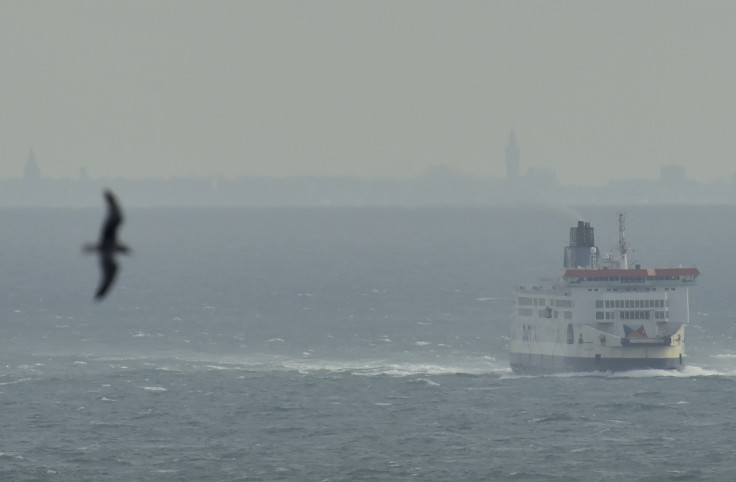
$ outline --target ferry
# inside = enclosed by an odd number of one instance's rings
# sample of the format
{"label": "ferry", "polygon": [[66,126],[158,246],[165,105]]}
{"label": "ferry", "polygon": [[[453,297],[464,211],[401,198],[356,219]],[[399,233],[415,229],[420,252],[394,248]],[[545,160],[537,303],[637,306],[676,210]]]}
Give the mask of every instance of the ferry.
{"label": "ferry", "polygon": [[624,371],[643,369],[683,370],[685,363],[685,326],[689,320],[689,289],[695,285],[699,272],[695,267],[646,268],[636,263],[632,268],[628,264],[624,214],[619,214],[619,256],[601,255],[594,239],[594,231],[589,222],[580,221],[570,229],[570,244],[564,248],[563,272],[559,280],[520,286],[515,289],[510,346],[510,366],[515,374],[544,374],[566,372]]}

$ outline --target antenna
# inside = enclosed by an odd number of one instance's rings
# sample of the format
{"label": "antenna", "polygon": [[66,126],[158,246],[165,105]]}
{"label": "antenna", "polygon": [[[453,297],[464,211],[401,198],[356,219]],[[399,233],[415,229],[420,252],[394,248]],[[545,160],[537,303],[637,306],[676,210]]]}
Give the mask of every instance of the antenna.
{"label": "antenna", "polygon": [[627,247],[625,237],[625,213],[619,213],[619,250],[621,257],[621,269],[628,269],[627,256]]}

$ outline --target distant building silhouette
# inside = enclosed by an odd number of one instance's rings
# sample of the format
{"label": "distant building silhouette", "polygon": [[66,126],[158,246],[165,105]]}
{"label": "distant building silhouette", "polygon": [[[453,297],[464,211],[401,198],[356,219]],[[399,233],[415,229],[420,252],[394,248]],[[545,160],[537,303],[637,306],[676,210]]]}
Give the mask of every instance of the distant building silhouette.
{"label": "distant building silhouette", "polygon": [[506,172],[506,180],[515,180],[519,178],[520,164],[520,151],[513,131],[512,129],[505,150]]}
{"label": "distant building silhouette", "polygon": [[672,164],[665,166],[660,169],[660,178],[663,183],[670,185],[675,184],[679,184],[683,183],[686,179],[686,169],[682,166]]}
{"label": "distant building silhouette", "polygon": [[24,167],[24,179],[28,181],[37,181],[41,179],[41,172],[35,157],[33,150],[31,149],[28,157]]}

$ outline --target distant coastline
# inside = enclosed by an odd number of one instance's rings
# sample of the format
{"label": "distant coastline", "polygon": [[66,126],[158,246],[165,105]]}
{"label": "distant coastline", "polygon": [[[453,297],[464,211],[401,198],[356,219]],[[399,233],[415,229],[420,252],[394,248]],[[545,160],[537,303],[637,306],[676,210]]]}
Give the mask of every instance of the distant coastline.
{"label": "distant coastline", "polygon": [[445,171],[431,171],[427,175],[408,179],[369,179],[345,177],[244,178],[232,179],[204,178],[140,179],[113,178],[107,179],[54,179],[38,177],[28,178],[0,179],[0,208],[15,207],[82,207],[100,205],[100,191],[106,187],[115,189],[128,206],[149,207],[218,207],[235,206],[249,207],[384,206],[409,207],[432,206],[490,206],[518,204],[594,205],[677,204],[736,204],[736,183],[733,178],[711,183],[702,183],[682,178],[650,180],[635,179],[612,181],[600,186],[562,185],[553,173],[532,173],[513,179],[474,178]]}

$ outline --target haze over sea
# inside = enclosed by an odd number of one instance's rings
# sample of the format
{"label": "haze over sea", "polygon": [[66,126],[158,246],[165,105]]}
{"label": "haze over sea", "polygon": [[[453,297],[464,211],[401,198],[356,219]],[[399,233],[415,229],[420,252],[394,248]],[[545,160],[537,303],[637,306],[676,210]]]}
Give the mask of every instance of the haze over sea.
{"label": "haze over sea", "polygon": [[81,243],[96,239],[103,212],[99,209],[0,209],[0,433],[0,480],[566,480],[730,480],[736,470],[736,355],[733,284],[735,268],[736,210],[734,206],[625,207],[631,262],[654,267],[697,265],[702,275],[690,295],[691,320],[686,329],[687,368],[681,373],[650,371],[534,377],[515,377],[508,368],[508,341],[513,285],[559,276],[570,229],[580,218],[591,222],[603,253],[617,246],[619,207],[570,208],[536,207],[383,209],[379,208],[129,209],[120,235],[136,252],[124,260],[118,281],[102,304],[91,301],[99,277],[96,259],[80,254]]}

